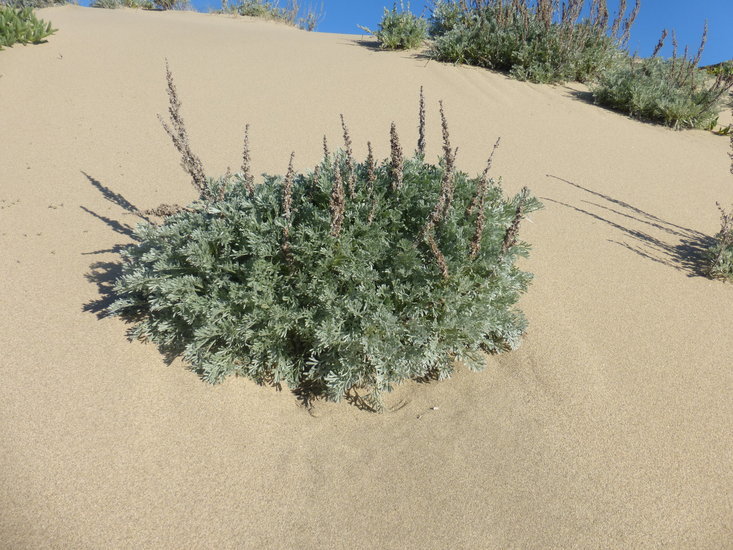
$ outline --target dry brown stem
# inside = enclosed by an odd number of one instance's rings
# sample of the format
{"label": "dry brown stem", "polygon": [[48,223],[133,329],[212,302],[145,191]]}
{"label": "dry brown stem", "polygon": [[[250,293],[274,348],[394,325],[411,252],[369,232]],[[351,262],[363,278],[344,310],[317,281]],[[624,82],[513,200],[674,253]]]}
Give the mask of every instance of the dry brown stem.
{"label": "dry brown stem", "polygon": [[417,148],[417,154],[423,158],[425,157],[426,139],[425,133],[426,129],[426,122],[425,105],[423,91],[423,86],[420,87],[419,108],[419,134]]}
{"label": "dry brown stem", "polygon": [[251,198],[254,193],[254,179],[251,173],[251,164],[249,140],[249,124],[245,125],[244,137],[242,161],[242,170],[245,187]]}
{"label": "dry brown stem", "polygon": [[516,244],[517,240],[517,236],[520,224],[524,216],[524,211],[526,203],[526,198],[529,193],[529,189],[525,186],[520,192],[520,197],[516,208],[514,217],[511,224],[507,229],[504,237],[501,250],[502,254],[505,254],[510,248]]}
{"label": "dry brown stem", "polygon": [[344,218],[345,208],[345,196],[343,182],[339,166],[337,163],[334,167],[334,182],[329,203],[331,214],[331,235],[337,237],[341,231]]}
{"label": "dry brown stem", "polygon": [[192,177],[192,183],[202,199],[209,200],[210,198],[205,175],[201,161],[191,150],[189,141],[180,109],[181,105],[167,59],[165,64],[169,102],[170,126],[159,114],[158,117],[166,132],[172,140],[174,145],[181,155],[183,168]]}
{"label": "dry brown stem", "polygon": [[346,125],[343,114],[340,115],[342,125],[344,142],[346,153],[346,159],[348,171],[347,178],[347,182],[349,190],[349,196],[353,199],[355,196],[355,185],[356,181],[355,170],[355,163],[353,155],[352,143],[348,128]]}
{"label": "dry brown stem", "polygon": [[476,194],[468,210],[467,214],[471,215],[474,211],[478,212],[475,232],[471,244],[471,250],[470,255],[474,259],[480,250],[481,245],[481,241],[485,227],[486,216],[485,209],[485,202],[489,183],[488,174],[492,165],[494,155],[500,143],[500,137],[494,146],[487,162],[487,165],[480,178],[477,187]]}
{"label": "dry brown stem", "polygon": [[395,123],[392,122],[390,131],[391,157],[391,173],[392,187],[393,191],[397,191],[402,186],[403,180],[404,159],[402,150],[397,132]]}
{"label": "dry brown stem", "polygon": [[290,247],[289,238],[292,215],[292,193],[294,174],[293,162],[295,154],[293,151],[290,157],[289,166],[283,184],[282,208],[284,217],[286,222],[283,232],[282,252],[290,262]]}
{"label": "dry brown stem", "polygon": [[177,204],[170,204],[164,203],[154,208],[143,211],[144,214],[148,215],[152,215],[165,218],[177,213],[181,211],[191,211],[189,208],[183,207]]}
{"label": "dry brown stem", "polygon": [[376,170],[374,157],[371,142],[367,142],[368,151],[367,162],[367,193],[372,202],[368,218],[368,223],[371,224],[374,218],[376,207],[376,198],[374,195],[374,184],[376,180]]}

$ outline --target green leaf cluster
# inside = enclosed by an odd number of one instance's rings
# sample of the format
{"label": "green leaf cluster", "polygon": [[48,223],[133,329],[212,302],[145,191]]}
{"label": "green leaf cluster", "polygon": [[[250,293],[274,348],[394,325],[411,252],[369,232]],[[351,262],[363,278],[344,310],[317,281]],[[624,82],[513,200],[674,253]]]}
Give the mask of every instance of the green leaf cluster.
{"label": "green leaf cluster", "polygon": [[38,43],[48,36],[57,31],[51,27],[51,23],[37,19],[31,7],[19,8],[0,6],[0,49],[11,46],[16,43],[24,44],[33,43]]}
{"label": "green leaf cluster", "polygon": [[[129,336],[156,343],[165,354],[183,357],[203,379],[214,384],[235,373],[261,383],[286,384],[292,388],[311,387],[330,400],[339,400],[354,388],[367,388],[369,402],[378,408],[382,394],[403,380],[428,376],[449,377],[458,359],[476,371],[484,367],[483,353],[516,348],[526,325],[525,317],[514,306],[532,277],[516,267],[516,258],[527,255],[528,245],[506,237],[512,226],[516,229],[519,208],[525,214],[542,207],[526,190],[512,198],[505,198],[499,183],[454,172],[455,192],[443,219],[432,231],[447,264],[448,277],[441,271],[424,235],[425,227],[444,188],[445,161],[430,165],[420,153],[404,162],[401,187],[395,188],[392,164],[355,163],[346,152],[328,153],[314,171],[285,177],[269,176],[250,193],[243,173],[208,181],[210,201],[199,201],[156,224],[138,226],[137,241],[123,252],[124,263],[111,312],[135,321]],[[345,207],[339,232],[333,231],[334,188],[344,182]],[[481,225],[478,208],[470,209],[481,181],[486,182]],[[471,252],[478,225],[483,228],[475,255]]]}

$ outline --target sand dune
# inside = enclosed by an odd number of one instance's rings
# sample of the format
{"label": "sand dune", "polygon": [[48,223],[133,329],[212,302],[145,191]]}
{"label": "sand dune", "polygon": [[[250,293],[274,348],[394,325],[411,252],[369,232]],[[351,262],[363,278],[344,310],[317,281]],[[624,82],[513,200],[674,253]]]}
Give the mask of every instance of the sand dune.
{"label": "sand dune", "polygon": [[[377,52],[357,36],[307,33],[274,23],[209,15],[63,7],[39,11],[60,30],[44,44],[0,51],[0,377],[0,548],[731,548],[733,544],[733,286],[698,276],[698,253],[719,227],[715,202],[733,200],[733,180],[728,172],[727,140],[702,131],[677,132],[631,120],[588,103],[579,87],[524,84],[487,71],[439,64],[413,54]],[[339,113],[345,114],[360,158],[370,138],[380,156],[387,156],[389,122],[396,121],[405,144],[417,141],[417,92],[423,84],[430,105],[428,157],[439,155],[438,98],[445,102],[460,169],[478,172],[498,135],[503,144],[494,166],[509,193],[527,184],[547,205],[522,229],[534,252],[523,265],[537,276],[521,305],[532,325],[519,351],[492,358],[485,373],[460,373],[444,383],[402,385],[391,399],[408,403],[396,412],[375,416],[346,403],[317,405],[312,417],[291,394],[236,379],[208,387],[177,362],[167,367],[154,346],[128,342],[120,319],[98,318],[117,258],[114,247],[130,242],[129,228],[137,222],[114,192],[141,208],[194,199],[194,193],[156,116],[167,109],[163,62],[170,59],[192,143],[211,175],[238,168],[243,125],[250,122],[255,172],[284,173],[291,149],[301,170],[319,160],[322,134],[339,144]]]}

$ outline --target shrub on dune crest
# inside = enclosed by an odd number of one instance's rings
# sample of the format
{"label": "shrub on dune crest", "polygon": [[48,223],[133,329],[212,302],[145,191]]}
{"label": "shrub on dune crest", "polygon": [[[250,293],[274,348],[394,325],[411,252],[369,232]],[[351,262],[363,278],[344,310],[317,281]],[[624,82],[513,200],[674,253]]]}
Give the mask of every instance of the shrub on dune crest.
{"label": "shrub on dune crest", "polygon": [[427,22],[421,17],[416,16],[411,12],[409,2],[406,7],[402,2],[398,11],[396,1],[391,10],[384,8],[384,14],[377,32],[362,26],[358,27],[377,38],[381,48],[390,50],[411,49],[421,46],[427,36]]}
{"label": "shrub on dune crest", "polygon": [[446,0],[436,2],[432,12],[430,33],[435,38],[431,54],[436,60],[468,64],[506,72],[518,79],[544,83],[564,82],[569,80],[588,81],[612,63],[628,40],[630,31],[639,9],[639,0],[632,11],[626,18],[626,1],[622,0],[616,18],[610,19],[605,0],[591,0],[588,17],[581,18],[586,0],[573,0],[558,2],[551,0],[515,0],[510,2],[506,0]]}
{"label": "shrub on dune crest", "polygon": [[156,5],[150,0],[94,0],[89,7],[112,9],[124,8],[145,9],[153,9]]}
{"label": "shrub on dune crest", "polygon": [[707,25],[696,58],[687,58],[687,49],[682,57],[677,57],[677,45],[673,35],[674,52],[671,59],[661,59],[657,55],[663,46],[667,35],[665,30],[651,58],[626,58],[618,62],[611,68],[601,73],[597,82],[591,87],[596,103],[625,112],[634,117],[662,123],[675,128],[693,128],[712,129],[717,122],[721,101],[733,85],[733,75],[722,70],[713,76],[697,68],[706,42]]}
{"label": "shrub on dune crest", "polygon": [[443,155],[437,166],[425,161],[424,104],[421,91],[420,137],[415,155],[405,159],[394,123],[391,130],[391,158],[377,163],[370,148],[365,162],[355,160],[350,135],[342,117],[344,149],[330,153],[324,139],[324,159],[310,172],[296,173],[292,155],[286,176],[268,176],[257,186],[251,174],[247,128],[241,173],[216,179],[205,178],[200,160],[190,150],[173,81],[168,72],[171,122],[166,127],[201,198],[186,208],[165,206],[155,211],[165,216],[159,225],[143,224],[137,230],[138,242],[125,249],[122,275],[116,284],[117,299],[110,311],[137,321],[129,335],[153,342],[169,355],[181,355],[207,382],[215,383],[234,373],[261,383],[286,384],[292,388],[305,388],[336,401],[364,387],[369,406],[381,409],[381,396],[402,380],[428,376],[449,377],[458,359],[476,371],[484,367],[483,352],[497,352],[518,346],[526,319],[514,306],[532,278],[514,264],[529,248],[516,235],[522,218],[542,205],[525,189],[513,198],[504,198],[499,181],[488,176],[491,159],[482,175],[472,178],[457,170],[443,109]]}
{"label": "shrub on dune crest", "polygon": [[290,0],[286,7],[281,7],[278,1],[260,0],[238,0],[231,3],[226,0],[222,0],[222,7],[219,13],[235,13],[242,16],[256,17],[278,21],[309,31],[314,31],[323,16],[322,9],[318,11],[313,8],[302,9],[298,0]]}
{"label": "shrub on dune crest", "polygon": [[0,49],[11,46],[16,43],[24,44],[41,42],[45,38],[56,32],[56,29],[52,28],[51,24],[37,18],[30,7],[22,8],[15,8],[0,6]]}

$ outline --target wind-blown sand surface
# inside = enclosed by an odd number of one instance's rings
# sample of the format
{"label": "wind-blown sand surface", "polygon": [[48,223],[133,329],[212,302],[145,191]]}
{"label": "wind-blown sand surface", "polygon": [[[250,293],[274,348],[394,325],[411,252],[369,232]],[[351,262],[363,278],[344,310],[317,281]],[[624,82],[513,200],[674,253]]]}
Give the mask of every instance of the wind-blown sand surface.
{"label": "wind-blown sand surface", "polygon": [[[678,132],[631,120],[588,103],[581,90],[521,83],[487,71],[430,62],[411,53],[381,53],[355,36],[307,33],[274,23],[209,15],[63,7],[39,11],[60,30],[44,44],[0,51],[0,494],[0,548],[82,548],[733,548],[733,286],[699,276],[698,253],[719,227],[715,202],[733,199],[726,139],[701,131]],[[424,84],[428,106],[429,159],[441,152],[437,100],[444,99],[461,170],[478,173],[498,135],[503,143],[494,165],[510,194],[527,184],[546,206],[521,228],[534,251],[522,265],[537,277],[521,304],[531,326],[519,351],[491,358],[484,373],[460,372],[448,382],[404,385],[390,399],[407,405],[383,416],[365,412],[349,404],[317,404],[311,416],[293,394],[234,378],[210,387],[177,362],[168,367],[154,346],[127,342],[122,320],[96,316],[109,299],[104,289],[115,275],[115,246],[130,242],[129,227],[137,222],[112,192],[143,209],[196,198],[156,114],[167,112],[163,58],[167,57],[174,72],[192,144],[211,176],[240,165],[242,129],[249,121],[255,172],[284,173],[290,152],[296,150],[296,168],[306,170],[320,159],[322,134],[340,144],[339,112],[346,116],[360,159],[370,138],[380,156],[387,156],[389,122],[396,121],[407,151],[416,143],[418,89]]]}

